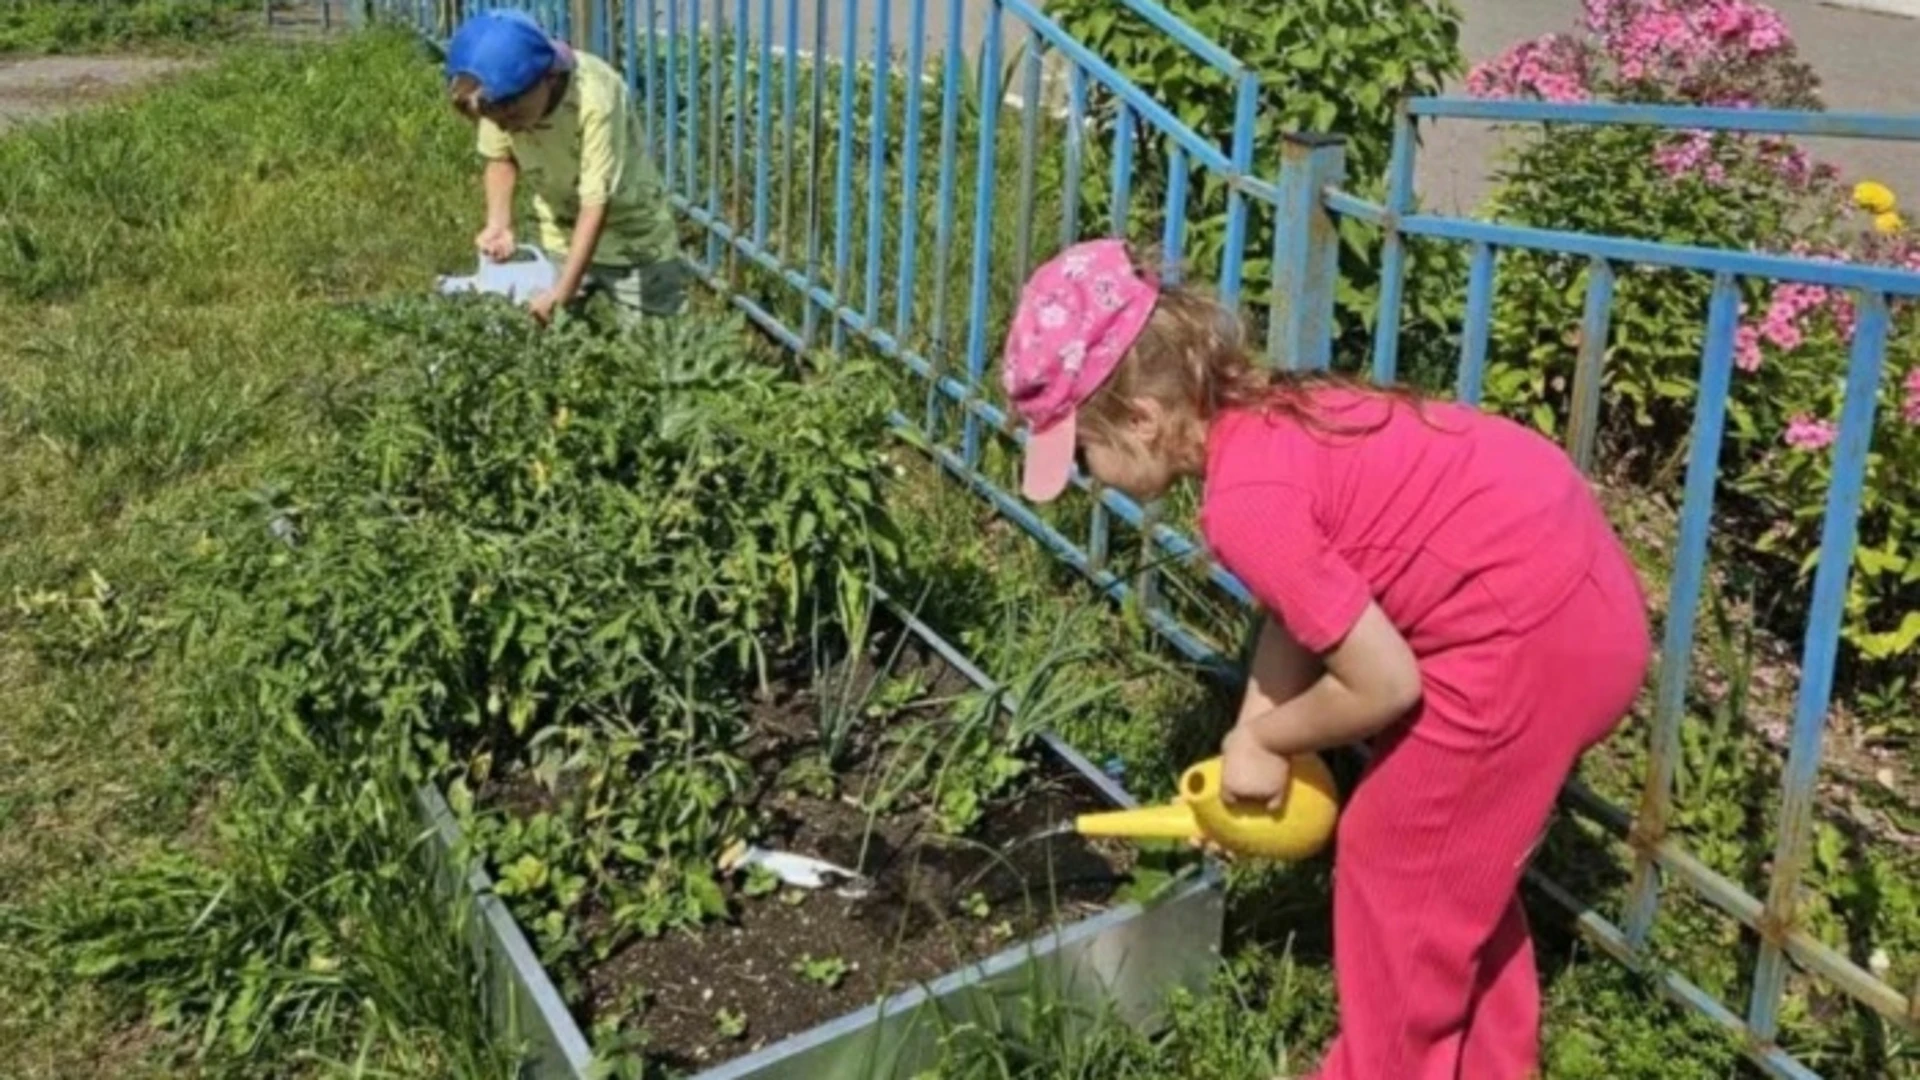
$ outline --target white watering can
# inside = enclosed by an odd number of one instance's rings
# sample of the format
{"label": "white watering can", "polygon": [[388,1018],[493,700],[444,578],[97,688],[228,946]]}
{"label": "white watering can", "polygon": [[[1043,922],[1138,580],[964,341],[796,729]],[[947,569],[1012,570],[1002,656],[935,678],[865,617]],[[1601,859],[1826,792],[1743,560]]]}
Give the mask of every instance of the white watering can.
{"label": "white watering can", "polygon": [[518,304],[526,304],[543,292],[553,287],[558,277],[557,270],[542,250],[532,245],[522,245],[517,253],[531,258],[496,262],[482,255],[477,272],[474,276],[446,276],[438,279],[438,291],[444,295],[478,292],[501,295]]}

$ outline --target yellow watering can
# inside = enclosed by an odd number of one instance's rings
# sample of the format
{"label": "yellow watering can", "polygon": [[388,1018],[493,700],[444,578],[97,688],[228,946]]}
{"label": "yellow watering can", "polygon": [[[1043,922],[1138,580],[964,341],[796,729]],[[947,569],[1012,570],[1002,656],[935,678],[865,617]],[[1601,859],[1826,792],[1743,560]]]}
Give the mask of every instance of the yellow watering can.
{"label": "yellow watering can", "polygon": [[1309,753],[1291,757],[1291,776],[1286,797],[1280,809],[1225,803],[1221,793],[1221,759],[1217,757],[1191,766],[1181,777],[1177,800],[1164,805],[1082,815],[1074,821],[1075,831],[1084,836],[1136,840],[1156,839],[1206,841],[1231,854],[1294,861],[1310,857],[1321,850],[1331,837],[1338,811],[1337,792],[1331,775],[1320,755]]}

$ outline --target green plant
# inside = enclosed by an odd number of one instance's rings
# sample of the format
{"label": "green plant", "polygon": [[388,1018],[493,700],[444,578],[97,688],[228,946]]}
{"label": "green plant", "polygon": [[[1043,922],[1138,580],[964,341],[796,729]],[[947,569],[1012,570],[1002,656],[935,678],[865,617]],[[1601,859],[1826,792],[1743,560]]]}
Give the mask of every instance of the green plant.
{"label": "green plant", "polygon": [[[1632,127],[1555,127],[1519,141],[1490,207],[1496,215],[1533,226],[1733,250],[1771,250],[1827,259],[1909,267],[1920,264],[1886,189],[1875,191],[1866,218],[1851,217],[1834,172],[1785,140]],[[1817,550],[1840,393],[1855,318],[1851,298],[1815,286],[1748,284],[1744,288],[1721,473],[1730,494],[1717,546],[1775,588],[1766,600],[1777,630],[1789,633],[1806,611],[1804,596]],[[1755,33],[1699,30],[1655,64],[1640,21],[1658,15],[1615,4],[1589,36],[1526,42],[1473,74],[1475,92],[1491,96],[1602,95],[1642,101],[1817,108],[1816,81],[1777,14],[1762,4],[1744,4]],[[1679,474],[1698,400],[1698,374],[1712,280],[1688,271],[1638,268],[1615,281],[1601,414],[1604,445],[1639,482],[1663,487]],[[1918,527],[1890,479],[1920,452],[1914,433],[1920,395],[1910,307],[1896,303],[1857,551],[1847,604],[1846,635],[1862,686],[1899,675],[1897,658],[1920,639],[1920,572],[1907,555]],[[1550,432],[1564,430],[1589,265],[1554,254],[1512,252],[1503,257],[1487,370],[1487,402]]]}
{"label": "green plant", "polygon": [[802,980],[828,990],[837,988],[854,968],[838,956],[818,958],[806,953],[791,965],[791,970]]}
{"label": "green plant", "polygon": [[470,912],[423,899],[417,881],[431,871],[404,787],[382,772],[364,780],[301,740],[281,741],[252,763],[253,773],[231,798],[217,827],[214,858],[180,850],[160,851],[123,874],[55,895],[32,909],[4,913],[12,931],[34,941],[44,964],[68,979],[96,980],[139,1002],[157,1027],[194,1032],[194,1055],[209,1065],[247,1073],[296,1051],[312,1060],[360,1060],[398,1069],[422,1068],[434,1060],[473,1075],[508,1068],[507,1055],[493,1048],[476,992],[479,980],[465,935]]}
{"label": "green plant", "polygon": [[[540,333],[514,311],[482,305],[403,304],[368,313],[364,331],[394,362],[382,388],[359,407],[336,456],[285,484],[301,543],[289,551],[244,504],[207,569],[254,602],[246,613],[227,609],[222,592],[189,616],[200,633],[230,635],[251,657],[265,703],[351,747],[359,732],[397,723],[409,729],[434,768],[525,779],[544,791],[581,845],[581,870],[597,881],[644,869],[644,886],[616,909],[615,925],[646,933],[713,910],[712,846],[737,831],[739,766],[726,751],[740,727],[739,697],[760,679],[766,647],[783,645],[819,610],[863,589],[868,572],[891,557],[891,542],[869,471],[879,433],[854,372],[830,385],[794,383],[746,356],[737,322],[709,320],[649,324],[630,339],[601,338],[578,328]],[[512,894],[517,909],[547,923],[555,912],[526,910],[531,890]],[[513,861],[513,838],[484,833]]]}
{"label": "green plant", "polygon": [[892,730],[861,795],[862,804],[874,817],[905,804],[922,806],[942,834],[960,836],[977,823],[989,804],[1030,771],[1036,736],[1109,697],[1113,688],[1085,678],[1078,668],[1094,654],[1075,640],[1075,631],[1087,608],[1078,608],[1063,615],[1051,611],[1039,621],[1044,628],[1032,639],[1038,659],[1025,659],[1005,684],[960,696],[950,716],[914,722]]}
{"label": "green plant", "polygon": [[0,11],[0,54],[15,52],[60,53],[164,43],[195,43],[220,40],[234,35],[239,13],[259,9],[253,0],[15,0]]}
{"label": "green plant", "polygon": [[824,619],[817,613],[809,653],[813,669],[812,690],[819,732],[819,763],[828,775],[845,768],[860,726],[889,718],[912,701],[913,681],[892,677],[910,637],[899,632],[883,657],[874,656],[873,622],[877,600],[863,578],[842,578],[842,593],[836,599],[832,631],[844,642],[838,656],[829,642]]}
{"label": "green plant", "polygon": [[715,1015],[714,1024],[716,1032],[721,1038],[731,1041],[743,1038],[748,1030],[748,1019],[744,1013],[722,1007]]}
{"label": "green plant", "polygon": [[[337,390],[358,378],[364,357],[333,331],[335,300],[418,286],[465,244],[452,209],[471,202],[467,142],[445,122],[438,80],[404,36],[372,33],[317,49],[239,46],[140,94],[9,131],[0,144],[0,318],[10,349],[0,374],[0,747],[1,872],[12,883],[0,905],[0,1035],[12,1074],[35,1077],[95,1074],[504,1073],[513,1051],[489,1049],[455,912],[428,900],[410,790],[369,757],[364,770],[330,759],[239,697],[196,710],[197,672],[222,665],[218,644],[204,654],[174,620],[177,591],[197,588],[221,507],[283,461],[311,453]],[[81,20],[134,5],[89,2],[0,5],[0,19]],[[417,203],[401,216],[369,193],[411,191]],[[104,42],[72,37],[52,45],[97,48]]]}
{"label": "green plant", "polygon": [[[1346,144],[1348,188],[1376,195],[1383,189],[1396,107],[1406,97],[1436,94],[1462,67],[1459,11],[1450,0],[1311,0],[1224,4],[1201,0],[1172,0],[1166,10],[1246,65],[1262,82],[1253,137],[1255,173],[1277,177],[1285,135],[1302,132],[1339,134]],[[1048,14],[1206,140],[1227,148],[1234,133],[1237,88],[1232,79],[1122,5],[1093,0],[1066,0],[1048,5]],[[1339,299],[1348,351],[1360,349],[1377,304],[1379,264],[1367,231],[1343,226]],[[1219,174],[1196,168],[1187,211],[1186,257],[1198,274],[1212,275],[1224,262],[1228,215],[1228,186]],[[1157,237],[1167,196],[1170,141],[1145,123],[1138,125],[1132,200],[1135,238]],[[1095,212],[1084,216],[1092,228],[1106,230],[1111,137],[1121,103],[1099,96],[1082,189]],[[1264,204],[1252,199],[1245,252],[1238,254],[1247,282],[1256,290],[1271,279],[1273,217]],[[1454,261],[1447,248],[1413,244],[1411,275],[1439,273]],[[1417,298],[1407,325],[1410,340],[1433,320]]]}
{"label": "green plant", "polygon": [[782,882],[779,876],[764,866],[757,864],[749,868],[741,888],[742,895],[751,898],[770,896],[779,891]]}

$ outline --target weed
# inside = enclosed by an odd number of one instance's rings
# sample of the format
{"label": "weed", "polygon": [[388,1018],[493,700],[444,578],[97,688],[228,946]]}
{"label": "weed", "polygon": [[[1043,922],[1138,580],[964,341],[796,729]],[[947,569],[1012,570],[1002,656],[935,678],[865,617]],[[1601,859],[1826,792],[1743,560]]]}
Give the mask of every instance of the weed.
{"label": "weed", "polygon": [[836,989],[853,969],[846,961],[836,956],[831,956],[817,959],[810,954],[805,954],[791,965],[792,972],[804,981],[828,990]]}
{"label": "weed", "polygon": [[778,875],[764,866],[757,864],[749,868],[741,888],[742,895],[751,898],[763,897],[773,895],[781,888],[782,882]]}
{"label": "weed", "polygon": [[[373,760],[348,768],[204,672],[223,663],[203,624],[175,621],[182,593],[204,588],[226,502],[284,461],[308,456],[363,362],[326,305],[338,297],[422,286],[463,242],[450,208],[470,201],[464,141],[441,129],[438,83],[403,37],[374,34],[323,50],[243,49],[138,101],[80,113],[0,140],[0,328],[11,344],[0,374],[0,699],[10,720],[0,727],[0,811],[9,825],[0,855],[6,877],[0,1027],[12,1072],[25,1075],[340,1072],[501,1074],[513,1055],[490,1047],[457,914],[422,903],[422,868],[407,783]],[[10,5],[4,20],[57,8],[79,17],[108,8],[91,4]],[[416,210],[396,218],[383,193],[416,192]]]}
{"label": "weed", "polygon": [[259,9],[253,0],[19,0],[0,10],[0,52],[59,53],[142,46],[195,44],[228,38],[237,31],[239,14]]}
{"label": "weed", "polygon": [[344,1061],[372,1052],[389,1068],[417,1068],[441,1060],[470,1075],[498,1071],[506,1061],[492,1050],[465,936],[467,913],[422,903],[416,882],[427,870],[405,788],[359,780],[311,748],[288,742],[257,762],[247,784],[232,797],[215,829],[219,860],[211,864],[183,851],[161,854],[129,873],[55,895],[14,917],[51,971],[121,989],[139,999],[161,1027],[184,1026],[198,1032],[198,1053],[216,1064],[274,1060],[293,1053]]}

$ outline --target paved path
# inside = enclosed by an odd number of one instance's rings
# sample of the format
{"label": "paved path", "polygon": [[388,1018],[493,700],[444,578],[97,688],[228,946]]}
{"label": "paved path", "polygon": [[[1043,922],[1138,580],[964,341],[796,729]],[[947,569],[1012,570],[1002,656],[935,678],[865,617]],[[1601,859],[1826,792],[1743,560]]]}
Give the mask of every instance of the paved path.
{"label": "paved path", "polygon": [[0,133],[18,124],[44,119],[135,87],[188,66],[188,62],[174,59],[126,56],[106,57],[75,57],[61,56],[0,60]]}

